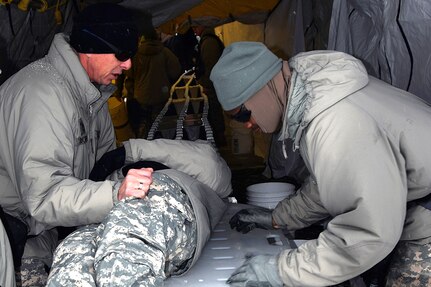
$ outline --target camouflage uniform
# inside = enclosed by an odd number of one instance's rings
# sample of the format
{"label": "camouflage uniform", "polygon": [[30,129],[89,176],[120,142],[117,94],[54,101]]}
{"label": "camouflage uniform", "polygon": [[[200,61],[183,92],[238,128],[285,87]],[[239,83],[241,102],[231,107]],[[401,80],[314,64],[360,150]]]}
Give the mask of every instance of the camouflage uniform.
{"label": "camouflage uniform", "polygon": [[99,226],[87,226],[73,233],[64,240],[56,250],[53,266],[48,281],[48,286],[161,286],[166,278],[172,275],[178,275],[187,270],[195,251],[197,234],[195,216],[188,197],[177,183],[164,174],[153,173],[153,182],[148,195],[145,199],[129,199],[119,202]]}
{"label": "camouflage uniform", "polygon": [[419,244],[407,241],[401,241],[395,249],[387,278],[386,286],[397,287],[414,287],[431,286],[431,243],[423,244]]}
{"label": "camouflage uniform", "polygon": [[17,287],[42,287],[46,285],[47,281],[48,274],[46,266],[43,261],[37,258],[23,258],[20,270],[16,272],[16,283]]}

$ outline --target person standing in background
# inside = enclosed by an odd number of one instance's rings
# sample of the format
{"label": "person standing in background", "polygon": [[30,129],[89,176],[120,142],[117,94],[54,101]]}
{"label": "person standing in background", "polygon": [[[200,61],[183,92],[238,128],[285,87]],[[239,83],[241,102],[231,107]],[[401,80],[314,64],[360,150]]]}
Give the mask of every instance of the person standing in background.
{"label": "person standing in background", "polygon": [[188,24],[186,25],[180,26],[174,36],[171,37],[163,42],[166,47],[168,48],[176,55],[180,62],[181,66],[183,72],[191,70],[195,66],[196,49],[195,49],[198,43],[196,36],[192,28]]}
{"label": "person standing in background", "polygon": [[159,35],[150,22],[147,29],[143,31],[143,35],[137,53],[132,60],[133,64],[131,69],[126,72],[125,86],[127,93],[127,105],[130,124],[137,138],[146,138],[151,125],[156,117],[163,108],[169,98],[171,86],[173,85],[182,73],[180,63],[177,57],[166,47],[162,43]]}
{"label": "person standing in background", "polygon": [[204,92],[208,96],[209,106],[208,119],[212,128],[216,145],[217,147],[226,146],[225,129],[225,125],[223,111],[219,102],[212,82],[210,79],[210,75],[213,68],[223,53],[224,48],[224,44],[214,32],[213,28],[206,27],[201,25],[202,26],[194,26],[193,29],[195,33],[200,39],[197,47],[196,72],[196,78],[198,82],[203,88]]}

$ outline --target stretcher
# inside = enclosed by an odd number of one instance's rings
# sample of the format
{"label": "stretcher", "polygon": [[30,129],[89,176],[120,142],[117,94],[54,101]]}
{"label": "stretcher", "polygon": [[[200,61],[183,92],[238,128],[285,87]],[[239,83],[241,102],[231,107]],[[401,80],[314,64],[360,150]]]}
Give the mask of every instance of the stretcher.
{"label": "stretcher", "polygon": [[304,242],[304,240],[293,240],[289,235],[284,233],[280,230],[269,230],[255,229],[246,234],[241,233],[231,229],[229,225],[229,220],[237,211],[251,206],[242,204],[229,203],[226,212],[218,224],[213,231],[209,240],[203,250],[199,259],[193,267],[184,275],[177,277],[171,277],[165,281],[165,286],[169,287],[180,286],[207,286],[211,287],[222,286],[228,286],[225,282],[233,271],[243,263],[246,254],[276,254],[287,248],[294,248]]}
{"label": "stretcher", "polygon": [[208,141],[215,147],[213,132],[208,120],[208,114],[209,104],[208,99],[203,90],[203,87],[197,83],[194,73],[190,74],[191,71],[185,71],[172,86],[170,92],[170,96],[168,100],[153,122],[146,139],[151,140],[158,138],[163,138],[179,140],[185,139],[193,141],[199,139]]}

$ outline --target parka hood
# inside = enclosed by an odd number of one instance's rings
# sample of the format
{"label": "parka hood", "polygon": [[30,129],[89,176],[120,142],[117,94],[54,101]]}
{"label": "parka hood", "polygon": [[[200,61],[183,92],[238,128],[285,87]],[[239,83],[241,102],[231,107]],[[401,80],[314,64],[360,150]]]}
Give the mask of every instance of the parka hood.
{"label": "parka hood", "polygon": [[339,101],[353,93],[361,89],[368,84],[368,75],[364,66],[361,61],[346,53],[333,51],[313,51],[301,53],[289,60],[289,66],[292,72],[288,98],[288,104],[284,116],[280,140],[292,138],[295,143],[294,149],[298,148],[302,132],[315,117]]}

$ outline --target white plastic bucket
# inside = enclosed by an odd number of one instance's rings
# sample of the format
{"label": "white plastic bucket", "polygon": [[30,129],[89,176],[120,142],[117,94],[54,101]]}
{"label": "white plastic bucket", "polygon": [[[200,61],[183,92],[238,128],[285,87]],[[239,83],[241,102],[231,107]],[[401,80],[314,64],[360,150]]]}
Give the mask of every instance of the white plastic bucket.
{"label": "white plastic bucket", "polygon": [[282,200],[292,195],[295,191],[295,187],[293,184],[282,182],[268,182],[264,183],[260,183],[251,185],[247,187],[247,203],[252,205],[264,207],[271,209],[275,208],[278,203]]}

